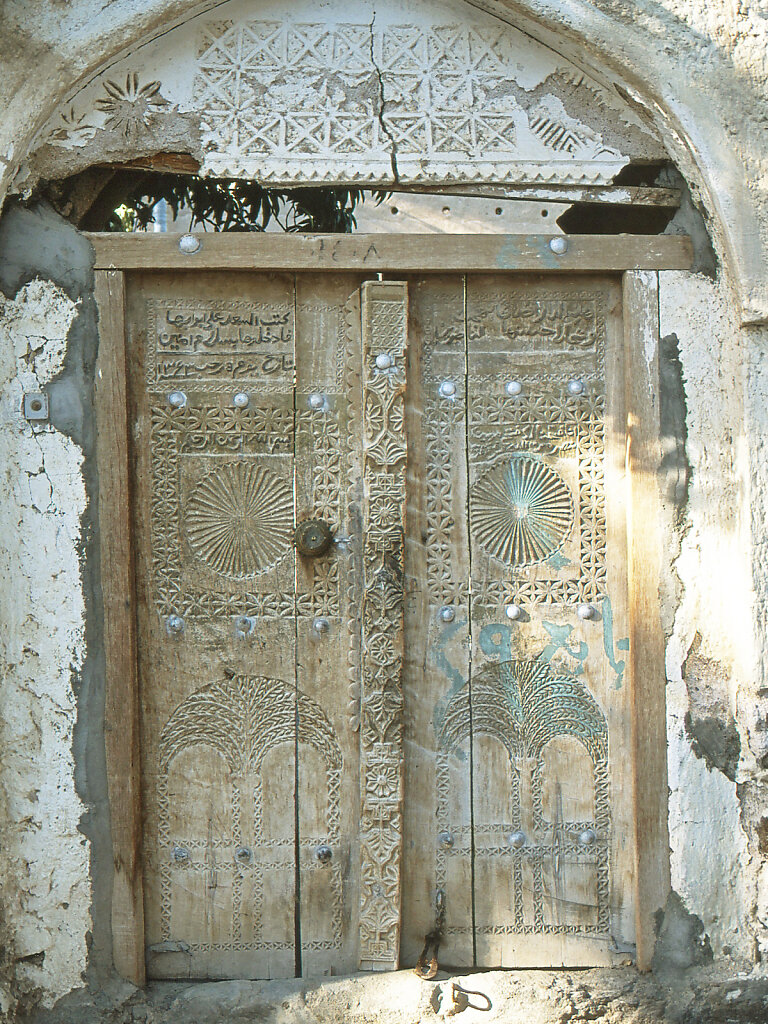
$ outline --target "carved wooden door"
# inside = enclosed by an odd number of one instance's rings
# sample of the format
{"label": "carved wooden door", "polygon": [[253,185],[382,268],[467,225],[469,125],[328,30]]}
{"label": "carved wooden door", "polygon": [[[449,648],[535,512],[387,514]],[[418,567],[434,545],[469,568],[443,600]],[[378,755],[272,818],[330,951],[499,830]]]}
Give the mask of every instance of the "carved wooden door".
{"label": "carved wooden door", "polygon": [[[405,461],[402,382],[406,316],[403,285],[365,284],[355,275],[203,274],[148,273],[129,277],[127,299],[128,354],[131,378],[144,824],[144,876],[147,961],[149,977],[248,978],[351,971],[363,966],[394,966],[398,937],[401,760],[387,726],[388,697],[375,692],[388,672],[398,670],[402,641],[402,531]],[[296,553],[294,529],[309,520],[320,523],[303,536],[305,554]],[[323,523],[330,528],[331,546],[323,549]],[[383,873],[389,858],[395,875]]]}
{"label": "carved wooden door", "polygon": [[634,850],[629,695],[624,673],[628,646],[624,483],[624,433],[620,287],[602,279],[456,275],[410,282],[408,533],[406,547],[406,717],[404,962],[415,962],[438,913],[445,915],[440,961],[448,965],[539,966],[608,964],[631,948],[634,934],[633,879]]}
{"label": "carved wooden door", "polygon": [[[150,977],[244,978],[344,972],[414,964],[442,912],[441,962],[451,965],[540,966],[611,963],[633,943],[633,838],[629,698],[624,676],[627,627],[623,486],[624,429],[620,289],[601,278],[435,275],[403,281],[364,281],[362,274],[150,273],[129,276],[127,293],[142,729],[143,842],[147,962]],[[316,520],[315,538],[296,528]]]}

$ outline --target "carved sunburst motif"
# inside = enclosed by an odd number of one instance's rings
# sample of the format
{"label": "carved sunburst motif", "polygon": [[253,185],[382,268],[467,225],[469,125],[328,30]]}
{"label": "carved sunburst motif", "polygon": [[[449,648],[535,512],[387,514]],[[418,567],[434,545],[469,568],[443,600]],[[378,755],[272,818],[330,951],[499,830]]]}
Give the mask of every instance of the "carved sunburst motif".
{"label": "carved sunburst motif", "polygon": [[546,464],[530,457],[516,457],[505,460],[480,479],[473,489],[473,531],[477,540],[490,555],[508,564],[522,566],[541,561],[559,549],[573,526],[573,504],[569,490],[561,476]]}
{"label": "carved sunburst motif", "polygon": [[198,556],[218,574],[234,579],[244,579],[255,576],[272,565],[290,548],[293,520],[293,503],[291,489],[283,480],[266,468],[239,462],[220,467],[207,474],[196,487],[187,504],[185,523],[190,545]]}

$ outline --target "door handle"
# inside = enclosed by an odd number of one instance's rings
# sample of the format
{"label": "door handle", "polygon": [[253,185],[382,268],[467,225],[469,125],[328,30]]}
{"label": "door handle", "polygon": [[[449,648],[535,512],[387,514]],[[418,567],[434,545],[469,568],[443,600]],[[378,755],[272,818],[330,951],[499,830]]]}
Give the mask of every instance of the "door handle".
{"label": "door handle", "polygon": [[327,552],[333,542],[333,534],[330,526],[321,519],[310,519],[298,524],[295,531],[294,539],[296,548],[300,554],[309,557],[319,557]]}

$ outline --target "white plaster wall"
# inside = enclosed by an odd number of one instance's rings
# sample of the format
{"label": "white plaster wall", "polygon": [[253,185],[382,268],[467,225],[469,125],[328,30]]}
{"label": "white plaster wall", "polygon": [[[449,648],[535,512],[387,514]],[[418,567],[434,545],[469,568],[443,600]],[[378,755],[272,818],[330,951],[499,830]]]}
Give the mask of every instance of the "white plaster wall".
{"label": "white plaster wall", "polygon": [[697,631],[702,637],[701,654],[724,667],[725,697],[742,735],[742,774],[752,770],[745,724],[738,715],[739,701],[754,692],[754,650],[751,627],[751,564],[747,507],[747,440],[745,436],[743,339],[723,285],[700,275],[668,272],[660,273],[660,324],[662,336],[674,333],[679,343],[686,399],[687,452],[692,474],[680,553],[674,565],[682,592],[667,650],[668,763],[670,794],[669,818],[673,888],[681,895],[688,910],[701,918],[716,955],[728,950],[748,957],[752,953],[758,865],[750,860],[736,784],[694,752],[683,722],[691,706],[683,677],[684,665]]}
{"label": "white plaster wall", "polygon": [[[78,826],[83,807],[75,791],[72,746],[76,704],[71,680],[84,658],[84,610],[79,563],[80,521],[86,502],[80,451],[70,440],[47,425],[32,427],[20,413],[24,392],[38,391],[61,371],[69,328],[76,314],[76,305],[55,285],[38,280],[25,285],[13,300],[0,296],[0,618],[0,683],[2,778],[7,815],[2,824],[2,849],[5,862],[4,927],[12,936],[14,958],[34,958],[17,963],[17,990],[41,988],[45,1005],[82,982],[90,917],[89,850]],[[0,991],[0,1008],[9,1010],[14,994]]]}

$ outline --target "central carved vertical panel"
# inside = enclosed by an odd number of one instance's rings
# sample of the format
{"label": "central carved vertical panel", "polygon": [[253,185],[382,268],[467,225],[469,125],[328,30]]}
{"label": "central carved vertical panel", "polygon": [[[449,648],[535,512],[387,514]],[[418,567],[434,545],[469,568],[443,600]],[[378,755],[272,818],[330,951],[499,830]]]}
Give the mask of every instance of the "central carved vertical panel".
{"label": "central carved vertical panel", "polygon": [[407,284],[399,282],[366,282],[362,289],[362,337],[364,493],[364,583],[362,609],[361,766],[361,864],[360,965],[365,970],[397,969],[400,931],[403,740],[403,569],[406,451],[404,420],[405,356],[407,333]]}

